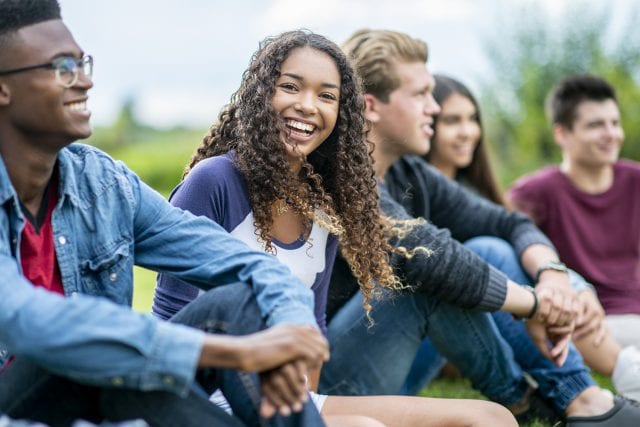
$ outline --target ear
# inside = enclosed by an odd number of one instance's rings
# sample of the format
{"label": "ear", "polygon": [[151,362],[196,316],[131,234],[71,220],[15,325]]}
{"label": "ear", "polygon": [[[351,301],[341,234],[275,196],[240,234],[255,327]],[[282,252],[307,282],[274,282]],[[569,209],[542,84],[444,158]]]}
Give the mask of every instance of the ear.
{"label": "ear", "polygon": [[11,100],[11,91],[8,84],[4,83],[5,82],[0,81],[0,106],[6,106],[10,104]]}
{"label": "ear", "polygon": [[365,106],[365,117],[369,122],[374,123],[379,122],[380,118],[379,106],[381,102],[378,98],[371,94],[366,93],[368,94],[364,94]]}
{"label": "ear", "polygon": [[562,150],[566,144],[568,140],[571,130],[567,129],[564,125],[558,124],[553,125],[553,133],[554,141]]}

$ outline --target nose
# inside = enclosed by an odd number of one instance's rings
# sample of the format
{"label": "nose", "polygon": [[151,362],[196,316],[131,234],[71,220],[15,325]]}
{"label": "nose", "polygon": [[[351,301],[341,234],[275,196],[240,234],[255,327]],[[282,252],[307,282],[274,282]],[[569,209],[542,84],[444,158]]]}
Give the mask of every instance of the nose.
{"label": "nose", "polygon": [[424,108],[424,112],[425,114],[430,116],[434,116],[440,113],[441,109],[440,106],[435,99],[432,94],[429,94],[426,100]]}
{"label": "nose", "polygon": [[93,87],[93,83],[92,78],[85,74],[83,70],[81,68],[79,71],[78,69],[78,74],[76,82],[73,87],[78,87],[87,90],[91,89]]}
{"label": "nose", "polygon": [[605,129],[605,130],[607,137],[614,139],[619,139],[623,138],[624,134],[622,128],[619,124],[615,123],[608,123]]}
{"label": "nose", "polygon": [[315,98],[313,94],[309,93],[301,93],[300,98],[298,102],[294,104],[294,108],[305,115],[310,115],[317,114],[318,110],[315,104]]}
{"label": "nose", "polygon": [[471,129],[472,123],[465,121],[464,120],[459,127],[459,134],[464,137],[468,137],[471,133]]}

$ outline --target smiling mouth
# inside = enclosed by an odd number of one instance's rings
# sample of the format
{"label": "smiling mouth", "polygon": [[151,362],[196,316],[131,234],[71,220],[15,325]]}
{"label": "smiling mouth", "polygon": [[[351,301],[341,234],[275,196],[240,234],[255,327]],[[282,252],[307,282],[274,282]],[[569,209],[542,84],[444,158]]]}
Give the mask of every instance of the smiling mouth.
{"label": "smiling mouth", "polygon": [[316,126],[311,124],[301,122],[291,119],[285,121],[286,127],[295,132],[298,132],[308,136],[312,134],[316,130]]}
{"label": "smiling mouth", "polygon": [[73,111],[85,111],[86,109],[86,101],[82,101],[78,102],[75,102],[67,104],[66,107]]}

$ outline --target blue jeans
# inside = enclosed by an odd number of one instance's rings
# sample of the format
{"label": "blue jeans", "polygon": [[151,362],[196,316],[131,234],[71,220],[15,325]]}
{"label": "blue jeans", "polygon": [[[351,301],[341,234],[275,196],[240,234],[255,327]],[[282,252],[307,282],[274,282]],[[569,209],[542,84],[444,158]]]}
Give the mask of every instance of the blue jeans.
{"label": "blue jeans", "polygon": [[[314,405],[307,402],[302,412],[285,418],[277,416],[267,421],[260,418],[258,412],[260,397],[258,376],[227,369],[204,369],[197,372],[197,382],[187,396],[183,398],[173,393],[162,391],[147,391],[101,388],[79,384],[41,369],[28,361],[17,358],[0,376],[0,410],[15,418],[27,418],[54,425],[70,425],[73,420],[80,418],[95,422],[105,419],[116,421],[139,418],[154,426],[200,426],[205,425],[228,426],[300,426],[320,426],[324,424]],[[189,325],[209,332],[240,335],[258,331],[265,328],[250,285],[237,283],[212,289],[185,307],[171,321]],[[230,416],[208,400],[209,393],[216,388],[222,388],[236,416]]]}
{"label": "blue jeans", "polygon": [[[516,359],[510,361],[515,371],[523,370],[529,373],[538,383],[540,395],[547,399],[557,411],[563,412],[571,401],[584,389],[595,384],[588,372],[578,351],[571,345],[568,359],[560,369],[539,353],[528,336],[526,328],[522,322],[514,321],[510,313],[498,312],[491,315],[500,333],[512,348]],[[512,280],[518,283],[529,284],[531,280],[521,266],[517,255],[509,242],[493,237],[477,237],[466,242],[465,246],[490,264],[504,273]],[[422,343],[401,390],[407,394],[415,394],[433,379],[435,369],[443,364],[444,359],[429,340],[425,339]],[[577,288],[584,286],[583,279],[577,275],[572,275],[572,285]]]}
{"label": "blue jeans", "polygon": [[[465,243],[466,247],[475,253],[488,263],[502,272],[516,283],[526,284],[530,282],[529,278],[521,267],[514,250],[507,242],[501,239],[490,237],[478,237],[469,240]],[[437,375],[446,362],[445,358],[440,354],[431,341],[427,338],[422,342],[400,392],[405,395],[415,395],[432,381]],[[499,328],[507,328],[511,320],[500,317]]]}
{"label": "blue jeans", "polygon": [[[562,413],[573,399],[585,388],[594,384],[577,351],[572,347],[566,363],[560,369],[539,353],[529,338],[524,324],[506,313],[489,314],[464,310],[444,303],[440,304],[419,293],[407,293],[375,304],[372,314],[377,324],[369,329],[360,304],[361,298],[356,296],[336,314],[329,324],[329,338],[332,349],[332,359],[323,369],[320,385],[322,389],[348,394],[395,394],[401,389],[421,344],[426,336],[440,353],[453,362],[472,382],[473,386],[490,399],[506,405],[514,403],[522,398],[527,386],[522,370],[529,372],[539,384],[539,393],[549,400],[556,410]],[[469,247],[491,263],[486,257],[494,257],[495,264],[505,269],[519,266],[517,256],[506,242],[491,238],[478,238],[468,242]],[[507,257],[506,247],[510,250],[511,258]]]}
{"label": "blue jeans", "polygon": [[328,326],[328,337],[331,347],[331,359],[324,366],[321,373],[320,388],[321,393],[351,395],[397,394],[405,379],[421,343],[427,335],[440,351],[449,359],[454,361],[463,372],[469,375],[475,387],[490,397],[505,404],[515,403],[524,395],[527,385],[518,367],[510,362],[514,357],[510,347],[498,332],[490,314],[466,310],[444,303],[440,303],[423,294],[406,292],[387,296],[373,303],[372,317],[376,323],[371,327],[362,308],[362,296],[358,293],[341,308],[331,320]]}

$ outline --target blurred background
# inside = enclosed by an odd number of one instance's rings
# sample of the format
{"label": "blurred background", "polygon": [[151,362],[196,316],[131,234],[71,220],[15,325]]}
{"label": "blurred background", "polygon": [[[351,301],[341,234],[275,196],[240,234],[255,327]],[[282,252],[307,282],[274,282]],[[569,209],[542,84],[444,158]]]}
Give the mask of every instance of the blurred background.
{"label": "blurred background", "polygon": [[[341,43],[355,30],[364,27],[400,30],[427,41],[430,51],[429,65],[430,71],[452,75],[471,87],[480,102],[492,159],[504,188],[518,176],[559,159],[542,109],[545,96],[556,81],[569,73],[586,72],[601,74],[617,87],[626,136],[623,156],[640,160],[640,25],[640,0],[393,0],[325,0],[321,1],[267,0],[238,0],[231,2],[207,0],[60,0],[64,19],[82,48],[95,57],[94,84],[89,102],[95,131],[89,142],[123,160],[165,197],[179,181],[183,168],[208,127],[214,122],[220,109],[236,89],[252,54],[264,37],[297,28],[308,28]],[[138,271],[136,275],[136,309],[148,311],[155,275]]]}

